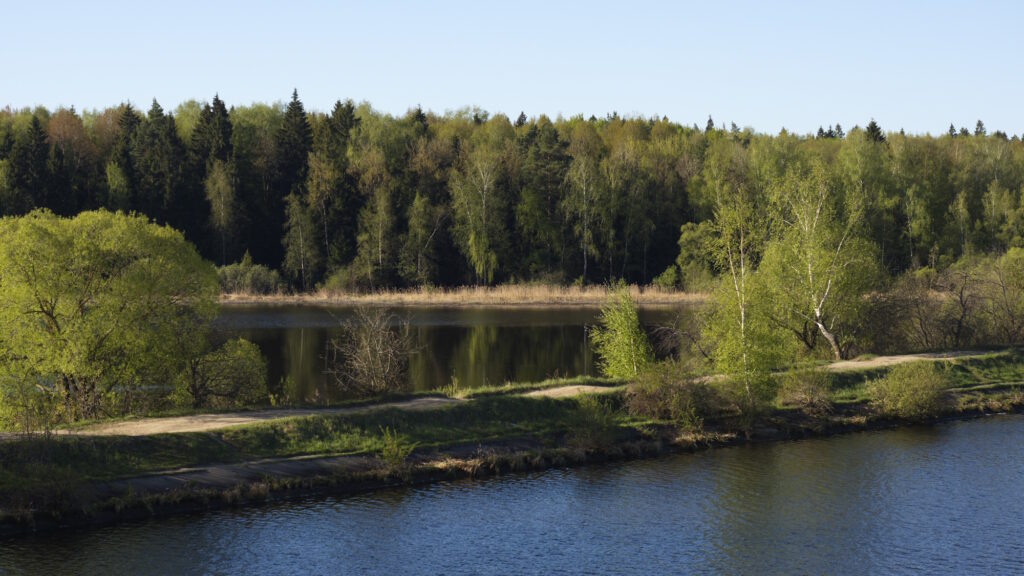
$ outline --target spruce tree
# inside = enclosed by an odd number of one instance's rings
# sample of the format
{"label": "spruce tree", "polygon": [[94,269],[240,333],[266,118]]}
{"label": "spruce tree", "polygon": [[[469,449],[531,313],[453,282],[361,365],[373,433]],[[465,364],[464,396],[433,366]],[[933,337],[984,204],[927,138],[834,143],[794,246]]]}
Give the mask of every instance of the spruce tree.
{"label": "spruce tree", "polygon": [[276,143],[279,192],[285,195],[296,192],[300,192],[306,177],[308,155],[312,148],[312,130],[302,103],[298,97],[296,89],[285,113],[282,124],[277,134]]}
{"label": "spruce tree", "polygon": [[876,142],[885,142],[886,139],[884,134],[879,126],[874,119],[871,119],[866,128],[866,134],[869,140]]}
{"label": "spruce tree", "polygon": [[49,147],[46,133],[38,117],[33,115],[27,130],[16,137],[11,153],[10,164],[11,179],[15,192],[12,196],[20,206],[18,210],[10,211],[5,209],[4,212],[22,212],[35,207],[51,207],[51,198],[49,198],[49,176],[48,165]]}

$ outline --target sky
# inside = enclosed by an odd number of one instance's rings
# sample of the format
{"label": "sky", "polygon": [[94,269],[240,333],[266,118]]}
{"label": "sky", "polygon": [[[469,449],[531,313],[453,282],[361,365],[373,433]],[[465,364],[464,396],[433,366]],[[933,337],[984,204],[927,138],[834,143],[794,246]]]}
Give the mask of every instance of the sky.
{"label": "sky", "polygon": [[671,121],[704,126],[710,114],[718,124],[749,126],[760,132],[811,132],[837,122],[846,128],[875,119],[885,130],[935,134],[983,120],[990,132],[1024,133],[1024,73],[1024,2],[865,1],[817,2],[719,1],[525,1],[337,2],[287,1],[61,2],[0,0],[0,106],[103,108],[127,101],[147,110],[154,97],[168,110],[189,99],[208,100],[216,93],[230,105],[288,100],[294,87],[308,109],[329,111],[336,99],[367,101],[377,110],[398,115],[417,105],[439,113],[471,105],[510,116],[598,115],[667,116]]}

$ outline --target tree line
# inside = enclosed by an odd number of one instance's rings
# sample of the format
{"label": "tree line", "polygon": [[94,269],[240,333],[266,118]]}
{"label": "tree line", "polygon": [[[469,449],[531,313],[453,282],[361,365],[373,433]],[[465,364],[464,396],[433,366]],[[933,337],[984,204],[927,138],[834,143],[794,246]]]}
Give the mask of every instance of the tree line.
{"label": "tree line", "polygon": [[[733,126],[685,126],[665,119],[634,117],[510,118],[470,107],[441,115],[415,108],[397,117],[348,101],[338,101],[329,113],[307,112],[296,92],[287,104],[228,107],[218,96],[207,102],[188,101],[169,113],[155,101],[144,115],[129,104],[80,113],[73,109],[0,110],[0,215],[19,215],[41,207],[63,216],[97,208],[137,212],[183,231],[204,257],[223,265],[245,260],[280,270],[294,289],[308,290],[318,286],[353,289],[527,281],[598,283],[616,279],[694,289],[706,288],[706,279],[730,270],[741,284],[745,267],[759,265],[770,228],[804,227],[790,235],[817,236],[813,223],[801,222],[801,205],[779,187],[828,186],[831,207],[840,221],[854,220],[848,237],[875,251],[881,273],[891,275],[923,267],[942,271],[966,255],[992,253],[1023,245],[1024,146],[1017,136],[988,132],[982,123],[935,136],[885,132],[874,122],[845,131],[838,124],[803,137],[784,131],[772,136]],[[744,249],[722,260],[706,244],[721,236],[721,207],[740,201],[746,206],[735,218],[766,221],[765,231],[744,239]]]}

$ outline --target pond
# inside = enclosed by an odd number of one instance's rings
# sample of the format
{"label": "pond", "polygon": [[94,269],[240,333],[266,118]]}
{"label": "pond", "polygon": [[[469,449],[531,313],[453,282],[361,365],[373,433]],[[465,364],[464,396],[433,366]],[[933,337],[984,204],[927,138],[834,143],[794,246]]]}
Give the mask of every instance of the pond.
{"label": "pond", "polygon": [[[549,378],[596,374],[595,361],[588,340],[587,326],[597,323],[599,309],[591,307],[482,307],[436,308],[404,308],[393,311],[396,321],[409,321],[415,351],[410,362],[409,389],[419,391],[436,389],[455,382],[466,387],[537,381]],[[215,327],[220,338],[242,337],[257,343],[268,362],[268,381],[272,390],[290,402],[317,403],[342,399],[341,393],[326,373],[329,341],[344,334],[343,324],[353,319],[353,308],[300,305],[232,305],[223,307]],[[640,319],[648,328],[672,322],[678,311],[669,307],[640,310]]]}
{"label": "pond", "polygon": [[69,533],[61,533],[0,541],[0,574],[450,574],[1024,574],[1024,416],[1001,416],[975,421],[856,434],[832,438],[745,446],[641,461],[391,490],[341,499],[324,498],[235,511],[224,511]]}

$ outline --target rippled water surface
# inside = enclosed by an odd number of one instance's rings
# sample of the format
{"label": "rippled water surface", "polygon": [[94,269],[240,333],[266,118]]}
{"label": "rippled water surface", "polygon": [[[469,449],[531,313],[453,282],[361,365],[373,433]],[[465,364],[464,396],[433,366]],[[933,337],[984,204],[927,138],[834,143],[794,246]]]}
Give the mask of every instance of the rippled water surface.
{"label": "rippled water surface", "polygon": [[221,512],[86,531],[0,541],[0,574],[867,574],[1024,574],[1024,417],[1010,416],[938,426],[856,434],[834,438],[733,448],[642,461],[389,491],[342,499],[320,499],[241,511]]}

